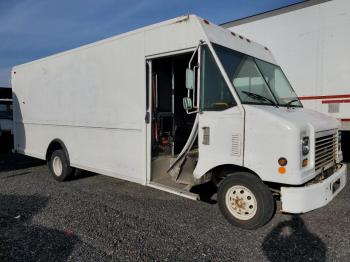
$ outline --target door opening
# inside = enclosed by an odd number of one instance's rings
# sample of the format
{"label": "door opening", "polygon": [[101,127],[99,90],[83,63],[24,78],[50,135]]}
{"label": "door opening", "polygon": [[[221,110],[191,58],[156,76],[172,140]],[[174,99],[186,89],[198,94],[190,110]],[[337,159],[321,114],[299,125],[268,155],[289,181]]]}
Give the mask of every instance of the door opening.
{"label": "door opening", "polygon": [[[167,172],[176,157],[182,150],[187,142],[193,128],[196,117],[196,114],[187,114],[183,106],[183,98],[187,96],[186,81],[186,69],[193,53],[193,52],[184,54],[154,59],[152,61],[152,82],[151,87],[152,91],[151,99],[152,103],[151,124],[151,182],[155,182],[167,186],[183,189],[194,184],[193,181],[193,171],[196,165],[198,158],[198,143],[196,138],[186,159],[183,164],[181,173],[177,174],[173,176]],[[197,61],[197,54],[193,61]]]}

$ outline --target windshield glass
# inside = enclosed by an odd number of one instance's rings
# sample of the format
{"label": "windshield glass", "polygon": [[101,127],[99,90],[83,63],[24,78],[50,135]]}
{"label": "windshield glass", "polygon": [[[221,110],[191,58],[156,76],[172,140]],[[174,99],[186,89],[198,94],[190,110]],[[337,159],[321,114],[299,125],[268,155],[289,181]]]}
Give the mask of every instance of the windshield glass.
{"label": "windshield glass", "polygon": [[8,101],[4,102],[6,101],[0,101],[0,119],[12,119],[12,103]]}
{"label": "windshield glass", "polygon": [[252,104],[275,105],[284,106],[303,107],[296,95],[284,74],[279,66],[266,62],[227,48],[214,44],[212,44],[228,76],[232,82],[243,104]]}

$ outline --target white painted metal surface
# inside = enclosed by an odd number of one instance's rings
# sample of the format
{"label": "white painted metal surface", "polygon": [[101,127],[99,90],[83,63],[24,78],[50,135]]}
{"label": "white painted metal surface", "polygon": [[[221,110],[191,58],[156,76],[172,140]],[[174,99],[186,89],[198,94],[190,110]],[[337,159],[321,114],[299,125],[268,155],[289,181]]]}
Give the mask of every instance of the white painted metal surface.
{"label": "white painted metal surface", "polygon": [[151,182],[147,185],[150,187],[166,192],[170,193],[187,198],[193,200],[199,200],[200,198],[198,194],[196,194],[189,192],[185,190],[182,190],[166,186],[158,183],[152,182]]}
{"label": "white painted metal surface", "polygon": [[342,119],[342,128],[350,131],[350,49],[349,45],[350,37],[348,30],[350,26],[350,0],[334,0],[283,13],[277,12],[273,15],[255,19],[245,22],[241,21],[235,26],[228,24],[224,26],[235,32],[254,40],[268,47],[273,53],[278,63],[283,69],[295,90],[306,107]]}
{"label": "white painted metal surface", "polygon": [[214,25],[208,25],[196,16],[184,16],[127,33],[15,67],[12,71],[12,78],[14,98],[15,134],[15,149],[22,153],[44,159],[49,143],[57,138],[63,141],[69,152],[70,162],[72,166],[145,184],[146,180],[145,172],[147,164],[146,151],[146,126],[145,121],[146,105],[145,60],[150,57],[160,56],[182,50],[195,48],[201,39],[207,42],[209,38],[225,46],[229,46],[238,41],[243,42],[235,49],[241,52],[247,52],[253,55],[273,61],[272,55],[257,44],[250,44],[232,36],[229,31]]}
{"label": "white painted metal surface", "polygon": [[13,68],[12,76],[14,97],[15,135],[15,149],[20,152],[43,159],[51,141],[58,138],[64,142],[69,152],[70,161],[72,166],[144,184],[146,183],[146,130],[145,117],[146,109],[145,60],[147,56],[190,48],[196,45],[200,39],[195,16],[190,20],[186,17],[182,17],[148,27],[55,55],[22,65]]}
{"label": "white painted metal surface", "polygon": [[[223,111],[205,111],[199,115],[199,128],[198,133],[200,158],[199,158],[198,163],[194,172],[195,177],[198,178],[216,166],[228,164],[234,164],[239,166],[243,166],[243,153],[244,121],[244,114],[238,110],[238,107],[234,107]],[[210,135],[210,139],[209,144],[203,144],[203,139],[204,135],[203,132],[204,128],[208,128]],[[237,154],[233,154],[233,137],[238,136],[238,150]]]}
{"label": "white painted metal surface", "polygon": [[[244,165],[258,174],[265,181],[300,185],[312,179],[315,175],[314,167],[315,163],[314,141],[316,132],[324,130],[337,130],[340,126],[340,122],[333,118],[312,110],[300,108],[277,108],[269,106],[261,106],[245,105],[246,114],[245,125],[245,148]],[[310,147],[310,152],[308,156],[309,162],[307,167],[301,169],[301,160],[300,149],[301,133],[304,136],[309,136],[311,142]],[[285,157],[288,161],[285,174],[280,174],[278,171],[279,166],[277,161],[281,157]]]}
{"label": "white painted metal surface", "polygon": [[[334,199],[339,192],[344,188],[347,181],[346,167],[345,165],[330,177],[318,183],[301,187],[282,187],[281,189],[282,211],[290,213],[304,213],[317,208],[324,206]],[[339,184],[337,190],[333,193],[333,184],[339,180]]]}

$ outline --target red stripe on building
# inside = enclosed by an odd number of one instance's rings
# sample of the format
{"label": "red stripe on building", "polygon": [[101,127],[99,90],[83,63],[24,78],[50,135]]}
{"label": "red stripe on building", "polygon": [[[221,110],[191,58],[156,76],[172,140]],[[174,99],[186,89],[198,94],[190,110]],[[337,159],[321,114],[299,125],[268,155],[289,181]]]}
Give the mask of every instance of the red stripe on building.
{"label": "red stripe on building", "polygon": [[322,104],[337,103],[350,103],[350,100],[324,100],[323,99]]}
{"label": "red stripe on building", "polygon": [[350,122],[350,118],[345,118],[341,119],[341,121],[346,122]]}
{"label": "red stripe on building", "polygon": [[350,94],[345,94],[341,95],[335,95],[319,96],[302,96],[298,98],[301,100],[313,100],[324,99],[328,99],[345,98],[350,98]]}

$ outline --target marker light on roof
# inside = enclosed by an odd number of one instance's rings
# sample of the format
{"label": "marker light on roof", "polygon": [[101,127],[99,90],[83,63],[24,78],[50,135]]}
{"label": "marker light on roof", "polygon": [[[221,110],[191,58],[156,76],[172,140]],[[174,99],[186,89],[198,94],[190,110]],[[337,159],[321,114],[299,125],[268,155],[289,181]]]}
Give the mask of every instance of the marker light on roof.
{"label": "marker light on roof", "polygon": [[252,41],[249,39],[245,39],[248,40],[246,41],[250,43]]}
{"label": "marker light on roof", "polygon": [[209,21],[204,19],[203,22],[207,24],[209,24]]}
{"label": "marker light on roof", "polygon": [[239,36],[239,38],[243,40],[244,39],[243,36]]}
{"label": "marker light on roof", "polygon": [[231,32],[231,35],[235,36],[237,35],[233,32]]}

